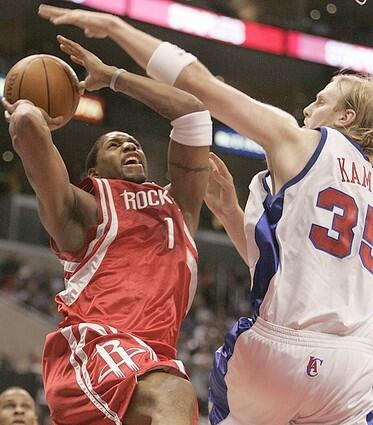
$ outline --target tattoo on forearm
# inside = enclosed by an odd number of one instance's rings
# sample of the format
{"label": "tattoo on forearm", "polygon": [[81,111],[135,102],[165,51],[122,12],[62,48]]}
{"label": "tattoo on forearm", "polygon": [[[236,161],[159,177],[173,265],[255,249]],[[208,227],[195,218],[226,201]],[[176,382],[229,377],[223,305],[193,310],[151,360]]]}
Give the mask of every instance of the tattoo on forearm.
{"label": "tattoo on forearm", "polygon": [[195,173],[204,172],[209,172],[210,170],[210,168],[208,164],[202,166],[190,167],[184,164],[179,163],[175,162],[169,162],[169,166],[171,166],[180,169],[188,173],[191,172]]}

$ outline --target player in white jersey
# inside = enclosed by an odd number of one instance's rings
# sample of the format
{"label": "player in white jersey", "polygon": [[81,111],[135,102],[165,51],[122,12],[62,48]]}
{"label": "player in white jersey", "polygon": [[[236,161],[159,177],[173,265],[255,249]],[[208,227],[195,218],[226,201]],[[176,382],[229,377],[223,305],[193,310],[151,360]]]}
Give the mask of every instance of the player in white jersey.
{"label": "player in white jersey", "polygon": [[373,394],[373,193],[373,83],[371,79],[348,75],[335,77],[317,96],[315,101],[305,109],[305,126],[301,128],[292,116],[276,108],[259,102],[215,78],[193,55],[135,29],[118,18],[105,14],[41,6],[39,14],[57,24],[74,24],[84,29],[87,36],[112,38],[155,78],[190,92],[200,98],[216,118],[258,143],[265,149],[269,170],[254,176],[245,214],[239,206],[230,174],[222,162],[213,155],[208,204],[222,222],[241,255],[250,267],[253,283],[253,297],[256,313],[253,318],[241,318],[228,334],[224,345],[217,351],[211,378],[211,423],[229,425],[281,425],[294,424],[353,425],[372,424]]}

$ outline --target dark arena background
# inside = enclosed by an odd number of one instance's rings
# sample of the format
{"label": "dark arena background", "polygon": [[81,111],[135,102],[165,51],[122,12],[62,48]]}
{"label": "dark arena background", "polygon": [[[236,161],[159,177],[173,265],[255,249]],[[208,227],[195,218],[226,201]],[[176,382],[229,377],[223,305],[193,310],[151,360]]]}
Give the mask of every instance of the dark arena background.
{"label": "dark arena background", "polygon": [[[77,0],[73,1],[47,1],[52,5],[73,8],[77,7],[114,13],[141,29],[160,38],[171,41],[192,52],[214,72],[230,84],[259,100],[278,106],[292,114],[302,123],[304,107],[338,70],[346,69],[361,73],[373,73],[373,1],[369,0],[362,6],[351,0],[171,0]],[[49,413],[43,395],[40,360],[45,335],[56,327],[59,320],[53,296],[63,288],[62,268],[50,252],[48,238],[38,219],[35,197],[24,175],[22,164],[12,148],[6,121],[0,118],[0,390],[17,384],[28,389],[38,402],[40,425],[50,424]],[[219,223],[204,206],[202,212],[200,229],[196,237],[200,258],[198,288],[193,305],[184,323],[178,347],[178,356],[185,364],[198,395],[201,415],[200,424],[207,424],[207,389],[213,353],[221,344],[226,331],[236,318],[250,314],[250,274]],[[169,123],[139,103],[105,89],[82,97],[75,117],[64,127],[54,133],[54,141],[66,163],[72,183],[78,182],[82,176],[85,156],[96,137],[115,128],[137,135],[151,161],[150,180],[167,184],[166,164]],[[81,30],[68,26],[56,27],[38,17],[37,12],[40,0],[0,0],[0,91],[2,95],[6,73],[17,61],[26,56],[39,53],[55,55],[69,62],[81,80],[85,77],[82,68],[73,63],[59,50],[55,35],[60,33],[82,44],[95,53],[105,62],[142,74],[142,70],[116,46],[108,40],[86,39]],[[213,151],[222,157],[233,174],[241,206],[245,204],[248,194],[248,185],[253,175],[265,167],[264,156],[258,145],[215,121]]]}

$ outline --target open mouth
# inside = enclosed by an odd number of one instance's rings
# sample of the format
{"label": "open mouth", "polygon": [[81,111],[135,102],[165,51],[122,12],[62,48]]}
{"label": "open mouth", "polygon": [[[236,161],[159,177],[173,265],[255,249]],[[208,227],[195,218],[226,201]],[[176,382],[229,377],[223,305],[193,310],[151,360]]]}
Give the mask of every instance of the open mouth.
{"label": "open mouth", "polygon": [[143,165],[139,157],[135,155],[128,155],[122,162],[122,166],[127,172],[136,173],[143,173],[144,169]]}
{"label": "open mouth", "polygon": [[139,156],[135,154],[130,154],[125,157],[122,163],[123,166],[138,165],[142,165],[141,160]]}
{"label": "open mouth", "polygon": [[127,158],[124,162],[123,165],[135,165],[140,164],[140,162],[138,158],[136,157],[131,157]]}

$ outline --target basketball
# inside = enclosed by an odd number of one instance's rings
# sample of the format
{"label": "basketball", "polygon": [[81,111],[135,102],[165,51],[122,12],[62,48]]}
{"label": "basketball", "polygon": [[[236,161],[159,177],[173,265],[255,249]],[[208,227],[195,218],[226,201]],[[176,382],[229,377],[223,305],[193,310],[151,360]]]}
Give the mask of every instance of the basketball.
{"label": "basketball", "polygon": [[79,103],[79,81],[73,69],[65,62],[57,57],[45,54],[38,54],[23,58],[11,68],[6,77],[4,89],[4,96],[11,104],[21,99],[25,99],[30,101],[36,106],[41,108],[47,112],[50,117],[54,118],[59,116],[63,116],[63,121],[58,128],[62,127],[72,118]]}

